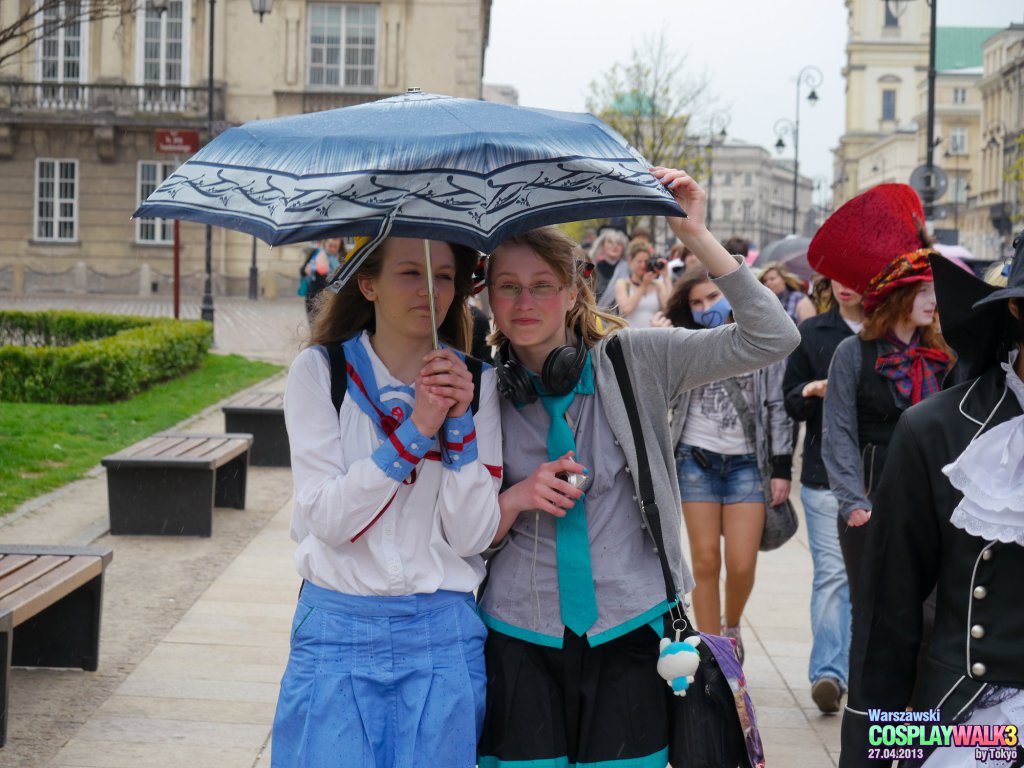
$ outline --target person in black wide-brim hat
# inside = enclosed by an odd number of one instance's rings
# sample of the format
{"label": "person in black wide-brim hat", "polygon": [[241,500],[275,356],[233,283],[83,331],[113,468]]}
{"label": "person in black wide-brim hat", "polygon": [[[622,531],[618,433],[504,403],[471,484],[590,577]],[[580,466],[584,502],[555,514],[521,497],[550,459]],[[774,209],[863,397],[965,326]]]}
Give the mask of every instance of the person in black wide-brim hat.
{"label": "person in black wide-brim hat", "polygon": [[[878,764],[869,759],[869,728],[881,719],[870,711],[901,712],[909,706],[918,711],[939,708],[941,722],[1024,726],[1024,612],[1020,607],[1020,588],[1024,579],[1024,266],[1024,232],[1014,242],[1016,251],[1007,287],[997,290],[937,256],[931,259],[944,335],[959,355],[958,363],[972,378],[904,411],[895,431],[875,504],[876,520],[866,539],[860,601],[855,605],[849,698],[843,722],[840,768]],[[937,586],[934,638],[921,679],[917,679],[916,661],[921,637],[921,604]],[[950,748],[921,747],[909,744],[903,766],[952,765]],[[1014,760],[997,764],[1022,765],[1024,749],[1017,745]]]}

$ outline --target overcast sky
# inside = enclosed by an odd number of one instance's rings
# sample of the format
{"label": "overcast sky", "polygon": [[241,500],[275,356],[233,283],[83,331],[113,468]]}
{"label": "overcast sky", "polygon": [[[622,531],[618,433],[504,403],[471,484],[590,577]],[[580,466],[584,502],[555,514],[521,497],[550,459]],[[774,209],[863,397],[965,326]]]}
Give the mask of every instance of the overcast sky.
{"label": "overcast sky", "polygon": [[[845,61],[847,14],[843,0],[699,0],[493,0],[489,45],[485,61],[485,83],[510,84],[518,89],[521,105],[583,112],[589,83],[617,62],[628,63],[631,51],[662,30],[676,53],[686,58],[686,69],[696,74],[707,73],[717,102],[711,109],[727,109],[731,115],[730,136],[772,148],[777,138],[772,127],[778,118],[794,118],[797,74],[806,65],[818,66],[824,77],[816,107],[801,105],[801,172],[832,182],[832,151],[844,129],[845,97],[841,70]],[[938,0],[939,26],[1003,26],[1024,20],[1022,0]],[[791,157],[791,146],[782,157]]]}

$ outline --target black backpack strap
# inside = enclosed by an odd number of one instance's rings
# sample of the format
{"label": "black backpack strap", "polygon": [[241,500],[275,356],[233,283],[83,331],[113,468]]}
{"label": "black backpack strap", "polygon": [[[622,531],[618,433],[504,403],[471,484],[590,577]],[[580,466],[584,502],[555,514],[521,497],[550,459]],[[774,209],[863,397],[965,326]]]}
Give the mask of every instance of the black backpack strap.
{"label": "black backpack strap", "polygon": [[466,355],[465,358],[465,363],[472,377],[473,387],[473,398],[471,402],[471,411],[475,414],[479,410],[482,373],[483,369],[483,362],[476,358]]}
{"label": "black backpack strap", "polygon": [[325,345],[325,348],[330,368],[331,386],[331,400],[338,414],[347,392],[347,371],[345,354],[342,343]]}
{"label": "black backpack strap", "polygon": [[626,409],[637,457],[637,477],[641,513],[648,526],[658,553],[669,603],[675,601],[678,595],[665,551],[664,538],[660,517],[660,511],[656,501],[647,453],[634,392],[621,345],[620,336],[614,335],[604,347],[612,364],[621,395]]}

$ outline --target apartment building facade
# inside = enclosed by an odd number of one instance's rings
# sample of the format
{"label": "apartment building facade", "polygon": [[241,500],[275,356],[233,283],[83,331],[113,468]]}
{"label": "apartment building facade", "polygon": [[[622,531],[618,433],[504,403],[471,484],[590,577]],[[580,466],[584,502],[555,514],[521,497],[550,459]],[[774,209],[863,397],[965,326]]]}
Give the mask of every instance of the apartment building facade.
{"label": "apartment building facade", "polygon": [[[270,14],[259,18],[244,0],[214,1],[211,38],[211,0],[146,0],[135,13],[86,23],[60,24],[66,6],[89,0],[63,0],[53,6],[54,23],[42,38],[0,67],[0,292],[75,291],[132,293],[169,290],[174,236],[173,221],[129,219],[137,204],[197,147],[208,140],[207,115],[210,56],[213,60],[214,134],[247,121],[338,108],[403,93],[408,87],[480,99],[492,0],[374,0],[366,3],[335,0],[275,0]],[[215,294],[245,294],[252,263],[259,265],[261,293],[293,292],[303,251],[297,246],[270,248],[240,233],[214,228],[212,254]],[[183,221],[180,231],[183,294],[201,292],[206,228]],[[0,27],[11,24],[20,3],[0,3]]]}

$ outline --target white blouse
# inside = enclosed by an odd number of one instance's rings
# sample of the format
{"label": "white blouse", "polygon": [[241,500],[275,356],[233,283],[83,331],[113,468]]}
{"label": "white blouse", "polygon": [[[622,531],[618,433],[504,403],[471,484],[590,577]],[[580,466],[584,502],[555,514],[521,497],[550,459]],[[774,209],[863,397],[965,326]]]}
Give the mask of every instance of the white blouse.
{"label": "white blouse", "polygon": [[[331,399],[329,363],[320,349],[308,348],[297,356],[290,370],[283,404],[291,451],[294,491],[291,536],[299,544],[294,558],[299,575],[317,585],[347,594],[389,596],[432,593],[438,590],[469,592],[478,586],[486,570],[480,553],[489,547],[499,524],[498,494],[502,462],[500,420],[494,369],[483,370],[478,412],[444,422],[450,448],[447,461],[437,460],[438,442],[421,435],[409,417],[387,441],[380,438],[373,422],[348,394],[337,415]],[[375,355],[364,333],[361,343],[367,348],[378,388],[403,386]]]}

